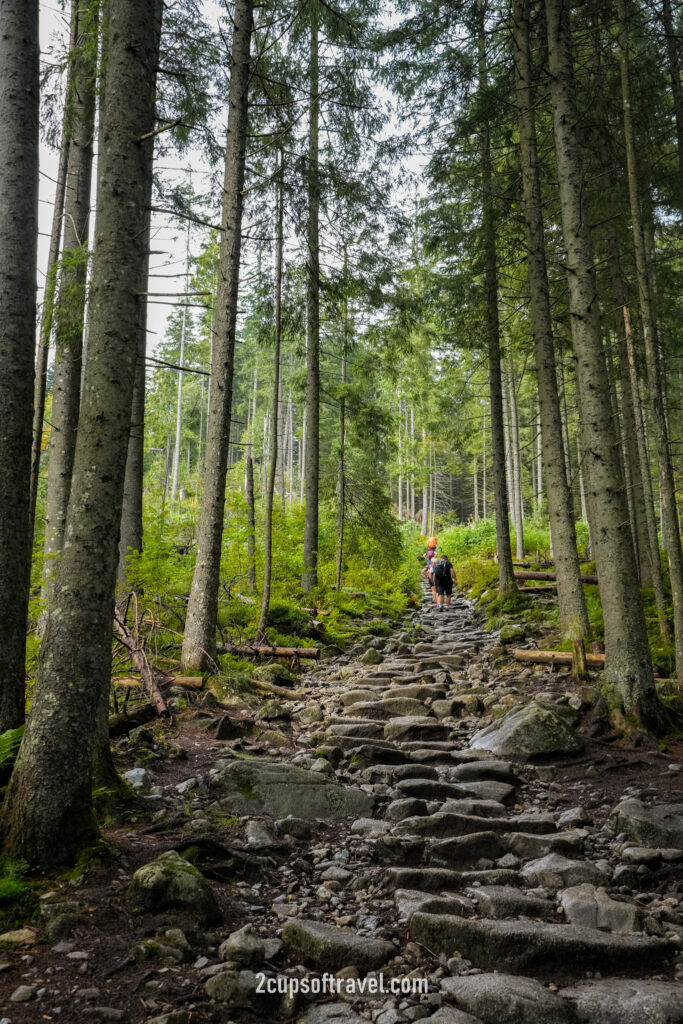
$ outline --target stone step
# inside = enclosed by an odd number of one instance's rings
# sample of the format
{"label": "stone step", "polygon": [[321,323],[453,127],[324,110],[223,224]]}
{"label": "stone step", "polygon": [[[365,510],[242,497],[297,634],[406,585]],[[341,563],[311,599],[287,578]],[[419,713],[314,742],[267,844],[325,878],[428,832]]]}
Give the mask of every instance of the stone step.
{"label": "stone step", "polygon": [[406,716],[425,717],[428,711],[422,702],[409,698],[393,698],[376,701],[355,703],[344,713],[359,718],[377,721],[388,721],[393,718]]}
{"label": "stone step", "polygon": [[[440,723],[427,715],[411,714],[390,718],[384,726],[384,738],[393,741],[409,742],[417,740],[422,741],[444,741],[451,733],[450,726]],[[387,704],[393,703],[387,700]]]}
{"label": "stone step", "polygon": [[448,774],[448,781],[456,782],[495,781],[507,782],[513,784],[516,780],[516,776],[510,762],[493,759],[482,762],[468,762],[450,770]]}
{"label": "stone step", "polygon": [[384,741],[384,731],[382,723],[368,722],[346,723],[342,724],[336,722],[331,724],[327,732],[328,736],[333,737],[354,737],[360,739],[378,739]]}
{"label": "stone step", "polygon": [[316,921],[291,918],[284,924],[282,931],[282,939],[285,947],[311,961],[322,968],[336,970],[342,967],[354,966],[365,971],[377,969],[386,963],[397,953],[396,948],[388,941],[368,936],[361,936],[351,929]]}
{"label": "stone step", "polygon": [[455,999],[470,1019],[493,1024],[503,1024],[508,1021],[517,1024],[576,1024],[577,1019],[572,1005],[534,979],[498,973],[446,978],[441,982],[441,991],[446,998]]}
{"label": "stone step", "polygon": [[681,1024],[683,1020],[683,988],[682,984],[658,980],[628,980],[620,979],[590,980],[562,990],[558,993],[575,1007],[580,1021],[592,1024]]}
{"label": "stone step", "polygon": [[629,971],[637,975],[662,967],[673,955],[675,948],[669,941],[640,936],[614,935],[597,930],[570,925],[523,920],[478,919],[418,912],[411,917],[410,936],[412,940],[423,944],[433,953],[444,953],[451,956],[456,949],[479,969],[542,975],[559,971],[566,975],[582,978],[588,970],[599,970],[603,975]]}
{"label": "stone step", "polygon": [[474,867],[480,859],[497,860],[505,855],[508,851],[506,839],[502,834],[490,831],[432,841],[428,846],[429,864],[457,867],[469,866]]}
{"label": "stone step", "polygon": [[395,788],[404,796],[412,797],[429,800],[459,799],[470,796],[464,789],[451,783],[424,778],[418,778],[398,781]]}
{"label": "stone step", "polygon": [[551,833],[555,829],[554,821],[544,816],[535,817],[522,815],[503,818],[483,817],[445,812],[438,812],[425,818],[406,819],[395,826],[395,833],[401,835],[416,835],[438,839],[487,831],[493,831],[501,833],[512,832],[531,832],[536,835]]}
{"label": "stone step", "polygon": [[406,889],[395,889],[394,898],[397,908],[399,921],[406,922],[417,910],[429,913],[455,914],[472,912],[475,906],[471,899],[454,894],[436,896],[432,893],[420,890]]}
{"label": "stone step", "polygon": [[500,919],[521,916],[540,918],[553,918],[555,914],[555,905],[553,901],[534,896],[528,895],[516,887],[505,885],[489,885],[469,888],[465,891],[469,897],[477,902],[479,911],[488,917]]}
{"label": "stone step", "polygon": [[410,698],[423,702],[429,699],[436,700],[442,699],[445,695],[447,691],[445,686],[440,686],[432,684],[425,684],[417,682],[413,684],[406,684],[392,685],[383,695],[384,700],[395,698]]}

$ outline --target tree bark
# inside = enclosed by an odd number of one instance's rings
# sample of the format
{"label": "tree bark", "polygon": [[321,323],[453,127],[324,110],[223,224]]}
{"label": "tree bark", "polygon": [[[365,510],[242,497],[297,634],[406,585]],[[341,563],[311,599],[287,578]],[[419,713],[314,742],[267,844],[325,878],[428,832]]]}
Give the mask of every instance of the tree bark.
{"label": "tree bark", "polygon": [[590,628],[580,574],[571,495],[565,470],[560,408],[557,387],[555,355],[548,283],[542,201],[535,118],[535,106],[529,33],[529,0],[515,0],[513,37],[516,93],[518,110],[528,271],[531,299],[531,320],[538,391],[542,460],[538,471],[539,483],[544,473],[548,494],[548,511],[553,537],[561,624],[566,635],[587,636]]}
{"label": "tree bark", "polygon": [[247,590],[251,595],[256,592],[255,543],[255,505],[253,460],[250,453],[246,460],[246,494],[248,530],[247,537]]}
{"label": "tree bark", "polygon": [[661,517],[663,544],[667,554],[672,594],[677,679],[683,685],[683,555],[677,509],[675,485],[669,440],[669,433],[663,397],[664,389],[657,346],[656,325],[652,282],[648,262],[641,209],[635,139],[631,106],[630,63],[626,0],[618,0],[619,23],[620,66],[629,194],[641,318],[652,417],[658,458],[661,501]]}
{"label": "tree bark", "polygon": [[93,761],[110,687],[117,544],[137,353],[138,293],[147,244],[139,225],[144,222],[147,190],[144,178],[148,162],[141,138],[152,131],[162,5],[139,4],[138,0],[119,0],[108,9],[108,44],[102,110],[102,147],[99,154],[96,233],[92,283],[89,349],[65,538],[59,574],[42,647],[32,711],[3,808],[6,853],[42,867],[70,860],[97,835],[91,796]]}
{"label": "tree bark", "polygon": [[31,478],[29,502],[29,550],[32,551],[33,543],[35,512],[40,472],[48,363],[53,324],[58,260],[61,242],[68,152],[68,137],[65,110],[56,183],[52,222],[42,309],[34,387],[33,419],[31,463]]}
{"label": "tree bark", "polygon": [[683,177],[683,87],[681,83],[681,55],[683,47],[680,34],[677,34],[674,27],[670,0],[662,0],[662,9],[661,16],[665,32],[669,73],[671,78],[674,113],[676,122],[677,148],[679,174]]}
{"label": "tree bark", "polygon": [[640,594],[614,426],[604,410],[609,409],[609,384],[602,345],[593,258],[591,230],[586,209],[581,160],[577,134],[577,116],[569,9],[569,0],[546,0],[550,83],[564,241],[567,253],[570,318],[581,413],[581,438],[586,466],[596,563],[600,583],[606,646],[605,690],[615,711],[635,716],[641,722],[658,728],[661,724],[661,710],[654,685],[651,659]]}
{"label": "tree bark", "polygon": [[510,406],[510,413],[512,461],[514,482],[515,521],[516,527],[516,557],[521,560],[524,556],[524,520],[520,442],[519,421],[515,376],[512,356],[508,354],[508,383]]}
{"label": "tree bark", "polygon": [[[509,531],[508,498],[505,470],[505,445],[503,421],[503,393],[502,389],[496,241],[496,222],[493,193],[489,119],[486,111],[483,117],[480,135],[482,204],[482,226],[485,272],[485,330],[487,342],[491,417],[491,444],[499,583],[500,591],[515,589]],[[485,46],[485,0],[477,0],[479,20],[479,47],[478,62],[480,91],[485,94],[488,87],[488,73]]]}
{"label": "tree bark", "polygon": [[280,152],[276,182],[275,266],[274,271],[274,335],[272,413],[274,428],[272,432],[272,442],[268,480],[264,497],[265,511],[264,538],[264,570],[261,608],[257,629],[257,639],[264,639],[271,594],[272,562],[273,504],[278,464],[281,439],[279,425],[281,418],[280,404],[281,400],[280,372],[281,368],[281,318],[283,245],[284,191],[282,151]]}
{"label": "tree bark", "polygon": [[72,476],[80,407],[84,320],[85,312],[96,90],[99,0],[91,0],[86,4],[73,0],[72,13],[74,41],[70,56],[70,90],[66,102],[68,150],[63,243],[55,317],[55,354],[48,475],[43,576],[44,599],[50,601],[60,553],[62,549]]}
{"label": "tree bark", "polygon": [[[182,431],[183,369],[178,369],[175,439],[172,469],[171,501],[175,502],[177,495],[179,475],[180,455]],[[185,358],[185,348],[187,321],[187,303],[183,307],[181,326],[179,355],[178,360],[179,367],[183,367]],[[190,267],[189,263],[190,229],[188,220],[186,232],[186,247],[185,260],[186,264],[185,287],[186,293],[189,289],[189,277]]]}
{"label": "tree bark", "polygon": [[2,275],[0,279],[0,440],[0,622],[0,733],[23,724],[25,696],[25,642],[30,580],[29,512],[34,374],[38,211],[38,118],[39,73],[38,0],[5,0],[2,9],[2,30],[0,34],[0,242],[2,254]]}
{"label": "tree bark", "polygon": [[225,489],[231,415],[235,341],[242,227],[243,192],[250,70],[250,48],[253,20],[253,0],[238,0],[235,5],[222,214],[222,225],[210,389],[210,411],[207,421],[207,444],[203,496],[198,528],[196,561],[192,582],[182,652],[183,669],[207,669],[215,659],[217,610],[225,499]]}
{"label": "tree bark", "polygon": [[307,181],[308,200],[306,279],[307,285],[306,403],[307,425],[305,472],[305,514],[302,588],[307,593],[317,585],[318,543],[320,388],[319,301],[320,258],[319,243],[319,213],[320,193],[319,170],[319,71],[318,0],[309,0],[310,20],[310,57],[309,88],[310,100]]}

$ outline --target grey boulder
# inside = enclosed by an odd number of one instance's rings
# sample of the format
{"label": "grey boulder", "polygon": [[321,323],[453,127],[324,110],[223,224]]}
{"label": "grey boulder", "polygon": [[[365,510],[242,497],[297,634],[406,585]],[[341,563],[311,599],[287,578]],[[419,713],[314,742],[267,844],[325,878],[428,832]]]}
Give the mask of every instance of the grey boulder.
{"label": "grey boulder", "polygon": [[498,755],[525,761],[541,756],[572,754],[582,749],[582,743],[562,714],[550,705],[533,701],[528,704],[515,707],[505,715],[474,735],[470,743],[471,748],[488,750]]}
{"label": "grey boulder", "polygon": [[610,816],[609,823],[616,833],[626,833],[630,839],[646,847],[683,848],[683,803],[673,804],[647,805],[632,796],[623,800],[615,807]]}
{"label": "grey boulder", "polygon": [[236,760],[230,762],[219,772],[214,784],[221,792],[221,804],[236,814],[262,813],[281,818],[291,815],[306,819],[337,819],[351,816],[358,817],[370,817],[373,805],[372,796],[357,788],[343,786],[324,777],[320,774],[283,763]]}

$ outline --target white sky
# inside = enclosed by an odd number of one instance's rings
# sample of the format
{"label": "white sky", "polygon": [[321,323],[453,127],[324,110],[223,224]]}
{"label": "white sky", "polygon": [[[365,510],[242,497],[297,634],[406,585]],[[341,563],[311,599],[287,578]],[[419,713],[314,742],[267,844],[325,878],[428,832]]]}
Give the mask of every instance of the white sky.
{"label": "white sky", "polygon": [[[152,213],[151,250],[163,250],[163,255],[150,256],[150,271],[165,274],[183,273],[185,263],[185,225],[171,217]],[[58,161],[58,153],[41,141],[40,154],[40,196],[38,278],[38,301],[41,302],[47,262]],[[65,52],[68,41],[68,2],[66,13],[59,8],[59,0],[40,0],[41,59],[47,63],[55,63],[55,55]],[[166,180],[183,180],[191,167],[195,191],[205,192],[205,177],[209,169],[199,153],[193,153],[182,160],[171,154],[160,163]],[[177,299],[154,296],[148,303],[148,350],[151,354],[163,338],[167,318],[176,304]],[[184,289],[184,278],[151,278],[147,289],[151,292],[178,292]],[[203,12],[210,22],[216,23],[224,8],[220,0],[202,0]],[[190,248],[191,254],[196,255],[208,234],[208,229],[192,227]],[[409,168],[419,176],[424,166],[425,158],[416,154],[408,159]],[[90,233],[92,241],[94,224],[94,212],[93,208]],[[97,146],[95,145],[94,182],[96,173]],[[380,89],[382,99],[389,95]],[[390,131],[396,130],[396,125],[391,124]],[[224,117],[218,119],[219,127]],[[93,204],[95,191],[93,186]]]}

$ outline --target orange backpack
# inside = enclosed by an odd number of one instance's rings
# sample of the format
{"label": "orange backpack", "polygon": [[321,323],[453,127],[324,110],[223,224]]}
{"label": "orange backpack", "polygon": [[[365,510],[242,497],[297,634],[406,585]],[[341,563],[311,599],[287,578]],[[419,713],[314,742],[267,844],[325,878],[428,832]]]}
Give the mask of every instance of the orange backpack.
{"label": "orange backpack", "polygon": [[437,544],[437,539],[434,537],[430,537],[427,542],[427,544],[428,548],[432,549],[436,548]]}

